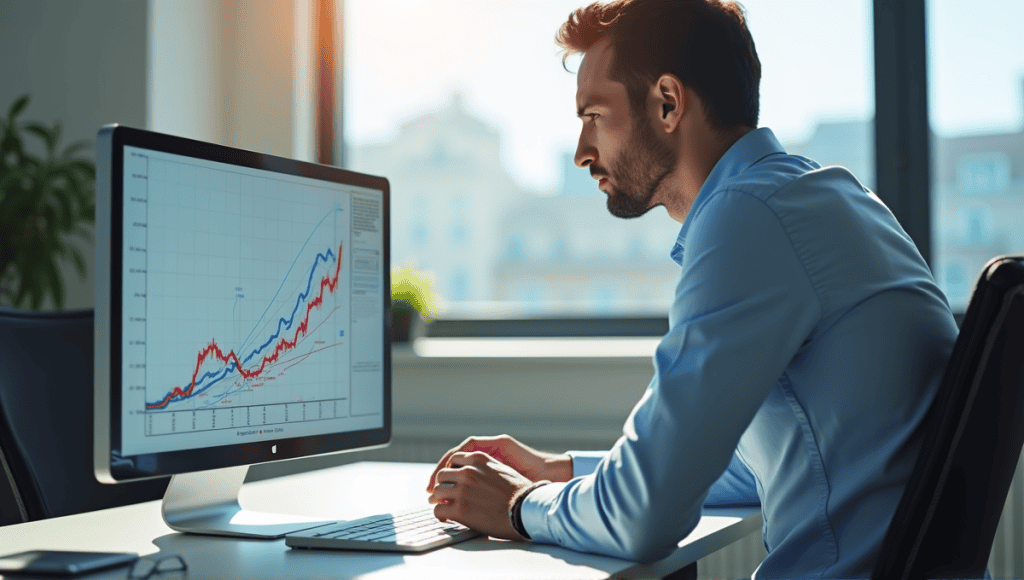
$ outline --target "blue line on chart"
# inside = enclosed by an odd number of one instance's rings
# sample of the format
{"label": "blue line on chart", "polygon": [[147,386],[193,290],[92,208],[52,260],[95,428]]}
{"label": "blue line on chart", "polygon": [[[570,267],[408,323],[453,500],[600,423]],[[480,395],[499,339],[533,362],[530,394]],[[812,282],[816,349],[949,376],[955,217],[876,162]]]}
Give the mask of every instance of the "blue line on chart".
{"label": "blue line on chart", "polygon": [[[294,308],[288,319],[279,318],[277,330],[265,343],[250,353],[242,362],[246,363],[261,352],[280,336],[282,329],[290,329],[294,321],[295,315],[303,301],[310,293],[317,267],[322,259],[326,265],[328,258],[338,259],[329,248],[325,253],[317,253],[307,281],[307,286],[304,292],[297,296]],[[208,371],[196,380],[196,388],[186,397],[178,400],[183,400],[197,396],[205,392],[235,370],[235,365],[233,361],[227,368],[214,372]],[[282,282],[267,308],[261,316],[247,338],[243,341],[243,345],[248,341],[270,308],[283,287],[290,273],[315,232],[332,213],[343,211],[339,207],[327,213],[317,224],[289,267]],[[208,377],[212,379],[209,384],[199,388]],[[182,388],[188,388],[190,384],[184,384]]]}
{"label": "blue line on chart", "polygon": [[[326,253],[318,253],[316,257],[308,278],[306,290],[297,296],[295,305],[291,314],[287,320],[282,317],[278,322],[278,327],[275,333],[262,345],[247,356],[242,362],[246,363],[272,343],[275,339],[279,338],[283,324],[285,329],[289,329],[294,322],[295,315],[303,302],[311,292],[312,282],[321,259],[327,264],[329,256],[337,259],[332,250],[328,249]],[[195,397],[204,392],[235,370],[235,363],[231,362],[229,366],[221,371],[212,372],[208,371],[196,380],[196,386],[188,396],[179,398],[176,400],[184,400]],[[198,388],[207,377],[215,377],[208,385]],[[192,385],[187,383],[180,388],[185,389]]]}
{"label": "blue line on chart", "polygon": [[[273,305],[281,290],[287,281],[292,269],[293,269],[299,258],[313,236],[326,219],[332,215],[343,211],[339,206],[326,213],[313,229],[309,236],[297,253],[292,263],[283,278],[281,284],[269,302],[267,307],[255,324],[247,337],[240,343],[240,347],[244,347],[260,325],[267,313]],[[246,361],[250,360],[247,357]]]}

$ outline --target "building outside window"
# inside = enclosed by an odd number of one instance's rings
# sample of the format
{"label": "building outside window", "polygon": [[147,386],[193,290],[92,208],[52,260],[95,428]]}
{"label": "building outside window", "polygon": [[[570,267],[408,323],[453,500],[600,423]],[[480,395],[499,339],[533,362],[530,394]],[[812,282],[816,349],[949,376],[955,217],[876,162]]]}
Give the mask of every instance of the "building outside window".
{"label": "building outside window", "polygon": [[978,153],[966,155],[959,160],[957,176],[958,189],[966,196],[993,195],[1008,195],[1011,178],[1009,154],[1001,151],[994,153]]}

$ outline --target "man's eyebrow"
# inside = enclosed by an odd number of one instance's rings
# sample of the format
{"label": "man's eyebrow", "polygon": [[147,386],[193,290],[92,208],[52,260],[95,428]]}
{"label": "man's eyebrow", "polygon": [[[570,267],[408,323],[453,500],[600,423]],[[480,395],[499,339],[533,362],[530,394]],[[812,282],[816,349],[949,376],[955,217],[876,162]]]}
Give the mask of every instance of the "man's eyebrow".
{"label": "man's eyebrow", "polygon": [[578,108],[577,113],[577,117],[583,117],[586,110],[600,103],[599,102],[591,101]]}
{"label": "man's eyebrow", "polygon": [[599,96],[590,99],[583,105],[578,108],[577,113],[577,117],[583,117],[586,110],[592,107],[599,106],[606,104],[608,100]]}

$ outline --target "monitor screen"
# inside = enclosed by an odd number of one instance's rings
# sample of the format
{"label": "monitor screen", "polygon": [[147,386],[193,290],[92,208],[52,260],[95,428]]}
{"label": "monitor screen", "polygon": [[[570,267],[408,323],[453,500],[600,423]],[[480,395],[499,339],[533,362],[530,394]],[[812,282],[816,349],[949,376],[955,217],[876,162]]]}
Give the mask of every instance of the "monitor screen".
{"label": "monitor screen", "polygon": [[389,246],[389,188],[383,178],[119,126],[109,126],[100,131],[98,148],[96,362],[96,473],[102,481],[117,481],[205,470],[377,446],[387,443],[391,434]]}

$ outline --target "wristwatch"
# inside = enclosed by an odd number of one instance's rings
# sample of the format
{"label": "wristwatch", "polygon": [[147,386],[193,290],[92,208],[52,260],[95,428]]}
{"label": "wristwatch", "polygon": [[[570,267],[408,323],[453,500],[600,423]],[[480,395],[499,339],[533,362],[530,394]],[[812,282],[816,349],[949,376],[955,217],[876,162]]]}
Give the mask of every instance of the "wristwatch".
{"label": "wristwatch", "polygon": [[513,528],[519,535],[526,539],[531,539],[529,535],[524,528],[521,517],[521,510],[523,502],[528,494],[540,487],[552,482],[548,480],[540,480],[525,488],[520,492],[515,497],[509,512],[510,521]]}

